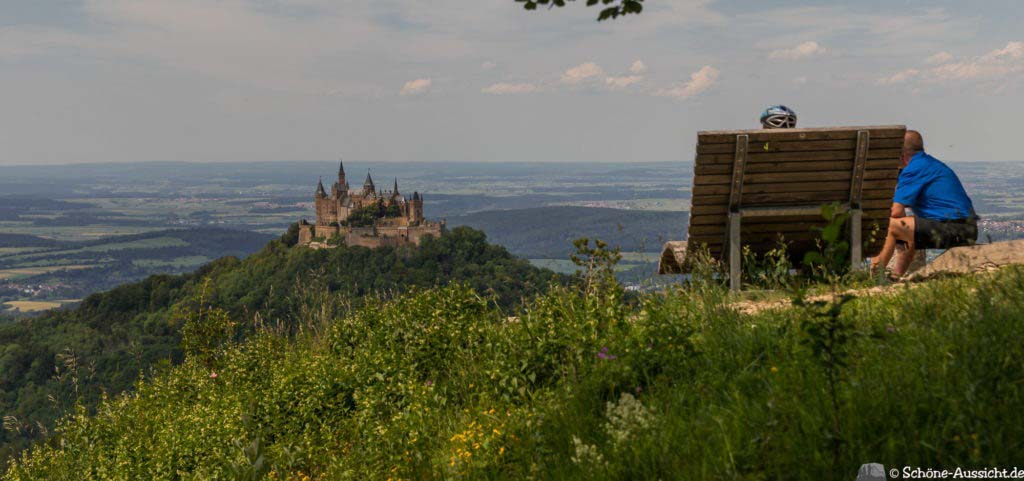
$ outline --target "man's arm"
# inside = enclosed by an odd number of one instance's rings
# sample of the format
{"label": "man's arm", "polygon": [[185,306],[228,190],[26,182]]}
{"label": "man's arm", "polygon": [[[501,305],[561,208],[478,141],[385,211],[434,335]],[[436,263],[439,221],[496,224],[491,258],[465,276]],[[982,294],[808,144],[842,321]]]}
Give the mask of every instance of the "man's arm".
{"label": "man's arm", "polygon": [[901,218],[906,216],[906,206],[898,202],[894,202],[891,208],[890,217],[893,218]]}

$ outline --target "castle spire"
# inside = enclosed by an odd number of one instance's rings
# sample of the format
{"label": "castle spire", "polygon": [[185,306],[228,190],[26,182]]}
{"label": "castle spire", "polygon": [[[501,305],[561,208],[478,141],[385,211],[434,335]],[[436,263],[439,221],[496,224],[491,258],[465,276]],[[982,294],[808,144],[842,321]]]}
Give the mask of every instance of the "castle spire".
{"label": "castle spire", "polygon": [[399,193],[398,185],[397,180],[397,176],[394,181],[393,194],[397,196]]}
{"label": "castle spire", "polygon": [[322,181],[322,178],[319,178],[317,188],[315,194],[318,197],[326,197],[327,195],[324,188]]}
{"label": "castle spire", "polygon": [[344,170],[343,161],[339,158],[338,183],[338,190],[348,193],[347,192],[348,187],[347,186],[346,175]]}
{"label": "castle spire", "polygon": [[375,187],[371,177],[369,169],[368,170],[367,175],[363,185],[364,193],[367,194],[371,194],[375,192]]}

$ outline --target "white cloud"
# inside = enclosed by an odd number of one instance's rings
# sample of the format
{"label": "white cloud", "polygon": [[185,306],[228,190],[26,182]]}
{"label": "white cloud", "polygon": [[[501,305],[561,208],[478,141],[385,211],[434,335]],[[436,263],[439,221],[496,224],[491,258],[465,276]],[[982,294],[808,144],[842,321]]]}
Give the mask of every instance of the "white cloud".
{"label": "white cloud", "polygon": [[513,94],[518,94],[533,93],[539,91],[539,89],[535,84],[529,83],[497,83],[481,89],[482,93],[498,95]]}
{"label": "white cloud", "polygon": [[949,62],[953,57],[949,52],[942,51],[928,57],[925,61],[926,64],[933,65],[937,65]]}
{"label": "white cloud", "polygon": [[407,96],[418,95],[427,92],[431,87],[433,81],[429,78],[420,78],[406,82],[400,91],[400,95]]}
{"label": "white cloud", "polygon": [[904,83],[909,80],[917,76],[920,72],[919,70],[911,68],[896,73],[890,76],[881,78],[876,81],[877,84],[882,85],[888,85]]}
{"label": "white cloud", "polygon": [[638,75],[644,74],[647,70],[647,66],[644,62],[640,60],[635,60],[632,64],[629,70],[632,73]]}
{"label": "white cloud", "polygon": [[1010,41],[1005,48],[993,51],[985,55],[983,58],[990,59],[1008,58],[1015,59],[1019,59],[1024,58],[1024,42],[1016,41]]}
{"label": "white cloud", "polygon": [[656,92],[656,95],[670,97],[678,99],[686,99],[705,91],[716,83],[719,76],[719,70],[710,66],[704,66],[699,70],[691,74],[689,82],[667,89],[663,89]]}
{"label": "white cloud", "polygon": [[560,80],[563,83],[573,85],[579,84],[585,81],[592,80],[598,77],[602,77],[605,75],[603,69],[594,62],[587,62],[571,68],[563,73]]}
{"label": "white cloud", "polygon": [[769,54],[769,58],[773,59],[790,60],[796,60],[824,54],[827,50],[814,41],[806,41],[792,48],[786,49],[774,50]]}
{"label": "white cloud", "polygon": [[642,81],[644,77],[639,75],[629,75],[631,76],[611,77],[607,77],[605,80],[606,86],[614,90],[625,88],[638,83]]}
{"label": "white cloud", "polygon": [[497,63],[493,61],[486,61],[481,64],[481,69],[486,70],[490,70],[496,67]]}
{"label": "white cloud", "polygon": [[[809,39],[829,38],[834,39],[855,37],[869,42],[856,41],[852,43],[868,43],[857,50],[889,56],[895,53],[911,54],[919,52],[925,48],[933,48],[937,42],[968,41],[975,38],[977,17],[952,13],[943,8],[902,9],[867,11],[848,1],[849,5],[823,6],[809,6],[799,5],[758,10],[740,14],[730,19],[730,23],[739,22],[749,25],[771,25],[769,42],[797,43]],[[766,45],[776,49],[779,43]]]}
{"label": "white cloud", "polygon": [[933,82],[970,81],[979,81],[1000,80],[1017,74],[1024,73],[1024,62],[1020,61],[1024,58],[1024,42],[1010,41],[1004,48],[991,51],[981,56],[942,65],[930,69],[928,79]]}

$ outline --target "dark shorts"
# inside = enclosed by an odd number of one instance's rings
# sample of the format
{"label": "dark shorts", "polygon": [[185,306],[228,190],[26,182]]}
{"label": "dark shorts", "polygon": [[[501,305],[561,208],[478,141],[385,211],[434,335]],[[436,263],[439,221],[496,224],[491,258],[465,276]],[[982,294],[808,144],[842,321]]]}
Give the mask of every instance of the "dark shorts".
{"label": "dark shorts", "polygon": [[947,249],[953,247],[967,245],[973,245],[977,239],[977,217],[942,221],[938,221],[917,216],[915,220],[915,230],[914,237],[916,249]]}

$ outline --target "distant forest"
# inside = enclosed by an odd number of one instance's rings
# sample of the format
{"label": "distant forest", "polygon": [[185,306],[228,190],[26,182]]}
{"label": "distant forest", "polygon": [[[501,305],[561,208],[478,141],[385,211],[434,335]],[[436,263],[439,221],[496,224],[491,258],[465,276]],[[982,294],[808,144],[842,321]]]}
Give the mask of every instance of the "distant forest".
{"label": "distant forest", "polygon": [[649,211],[567,206],[557,206],[524,209],[480,212],[448,218],[448,226],[466,225],[486,232],[491,241],[506,247],[514,254],[529,258],[567,259],[572,252],[572,241],[579,237],[598,238],[625,251],[644,252],[658,252],[665,241],[685,239],[688,217],[688,211]]}

